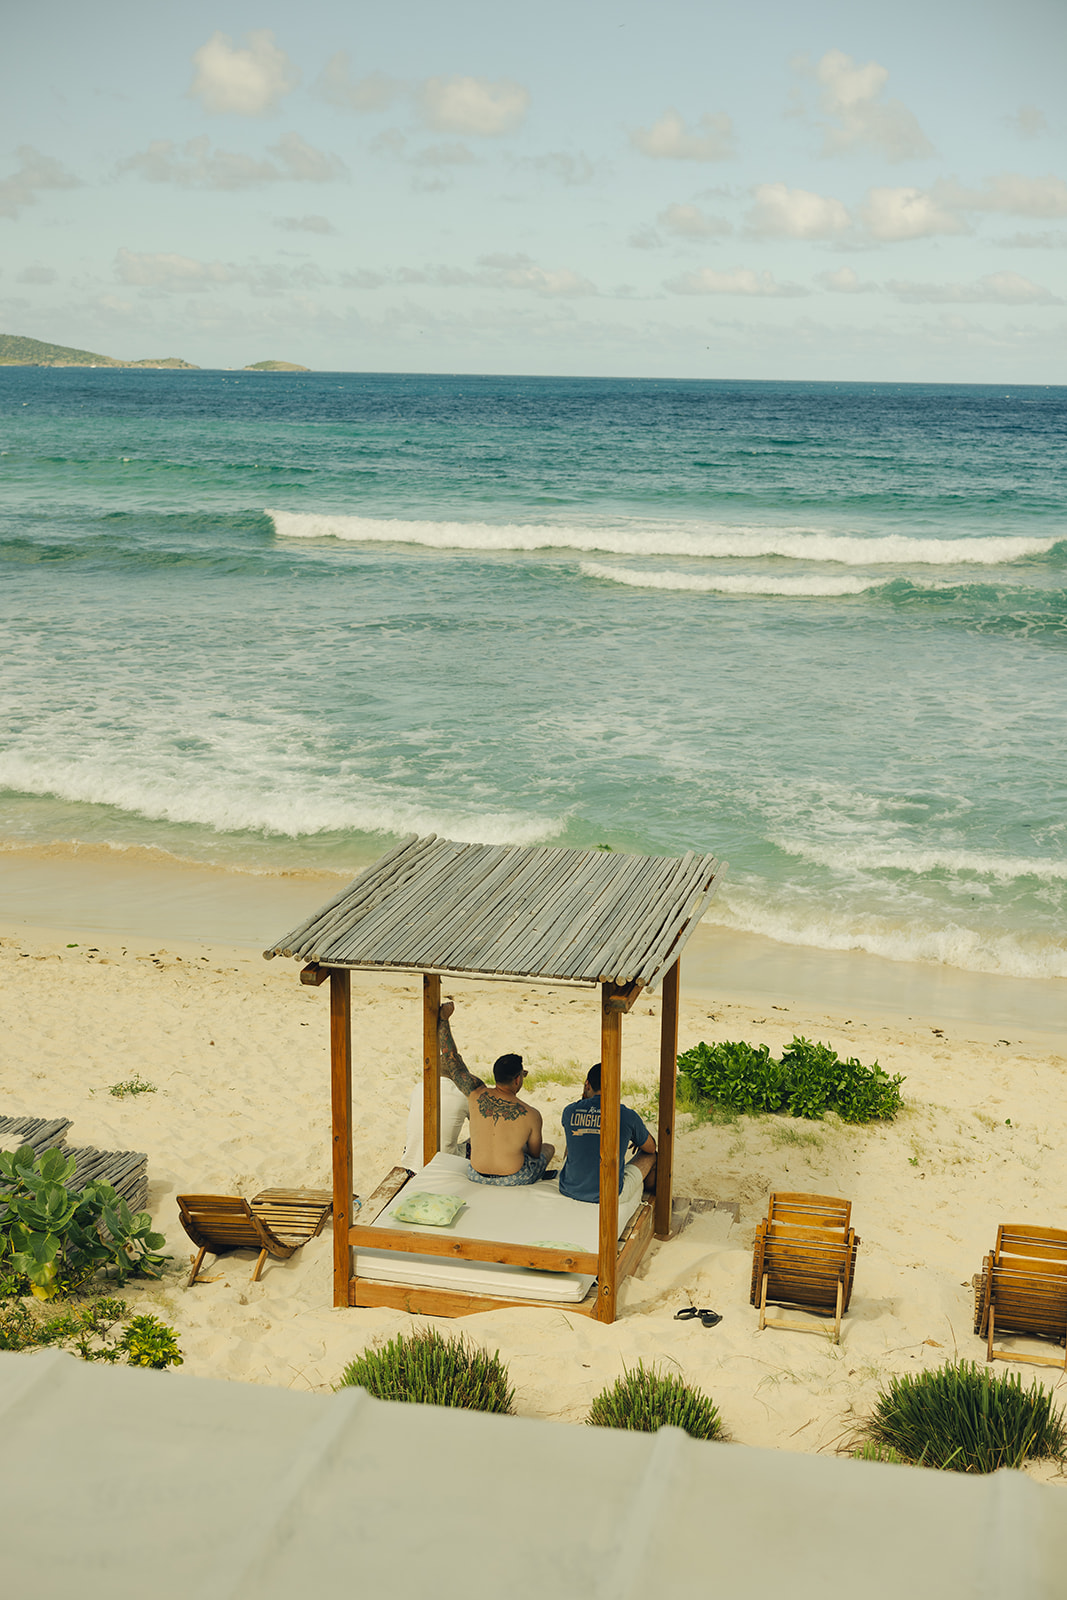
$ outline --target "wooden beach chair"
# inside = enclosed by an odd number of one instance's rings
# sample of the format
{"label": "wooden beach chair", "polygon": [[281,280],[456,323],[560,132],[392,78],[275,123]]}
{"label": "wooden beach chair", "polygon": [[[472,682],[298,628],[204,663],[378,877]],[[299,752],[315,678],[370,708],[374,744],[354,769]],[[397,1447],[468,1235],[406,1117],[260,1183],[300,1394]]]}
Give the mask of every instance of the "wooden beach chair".
{"label": "wooden beach chair", "polygon": [[[988,1364],[997,1359],[1053,1366],[1067,1371],[1067,1231],[1038,1226],[1000,1224],[994,1249],[984,1258],[981,1275],[975,1278],[975,1333],[986,1337]],[[993,1348],[996,1335],[1007,1333],[1054,1340],[1066,1347],[1063,1358]]]}
{"label": "wooden beach chair", "polygon": [[186,1285],[193,1286],[207,1252],[216,1255],[242,1249],[259,1251],[251,1282],[258,1281],[268,1255],[281,1261],[289,1258],[299,1247],[320,1233],[332,1208],[332,1192],[270,1188],[249,1201],[239,1197],[189,1194],[177,1196],[181,1224],[199,1250]]}
{"label": "wooden beach chair", "polygon": [[834,1342],[839,1343],[841,1319],[850,1302],[857,1248],[860,1242],[850,1225],[851,1205],[848,1201],[822,1195],[775,1192],[770,1197],[767,1217],[758,1225],[754,1247],[750,1302],[759,1308],[759,1328],[772,1327],[807,1332],[819,1331],[809,1323],[767,1316],[767,1302],[796,1306],[809,1313],[834,1317]]}

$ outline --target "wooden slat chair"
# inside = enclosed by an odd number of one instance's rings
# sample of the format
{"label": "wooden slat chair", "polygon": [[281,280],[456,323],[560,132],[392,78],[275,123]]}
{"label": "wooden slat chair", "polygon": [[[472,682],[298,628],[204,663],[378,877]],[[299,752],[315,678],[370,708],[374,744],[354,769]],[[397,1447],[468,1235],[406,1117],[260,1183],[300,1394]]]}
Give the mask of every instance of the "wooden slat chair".
{"label": "wooden slat chair", "polygon": [[[987,1363],[997,1359],[1053,1366],[1067,1371],[1067,1231],[1038,1226],[1000,1224],[994,1249],[984,1258],[981,1276],[975,1279],[975,1333],[987,1337]],[[994,1340],[997,1333],[1018,1334],[1054,1340],[1065,1346],[1064,1358],[995,1349]]]}
{"label": "wooden slat chair", "polygon": [[857,1248],[860,1242],[850,1224],[851,1204],[835,1197],[777,1192],[770,1196],[767,1218],[758,1225],[754,1249],[750,1301],[759,1308],[759,1328],[772,1327],[808,1332],[819,1331],[810,1324],[784,1318],[770,1319],[766,1313],[767,1302],[797,1306],[805,1311],[834,1318],[834,1342],[839,1343],[841,1319],[850,1302]]}
{"label": "wooden slat chair", "polygon": [[176,1196],[183,1228],[199,1250],[186,1285],[193,1286],[207,1253],[218,1255],[243,1248],[259,1251],[251,1282],[258,1282],[267,1256],[284,1261],[311,1238],[319,1234],[332,1207],[332,1194],[328,1191],[274,1189],[264,1191],[250,1202],[240,1197],[190,1194]]}

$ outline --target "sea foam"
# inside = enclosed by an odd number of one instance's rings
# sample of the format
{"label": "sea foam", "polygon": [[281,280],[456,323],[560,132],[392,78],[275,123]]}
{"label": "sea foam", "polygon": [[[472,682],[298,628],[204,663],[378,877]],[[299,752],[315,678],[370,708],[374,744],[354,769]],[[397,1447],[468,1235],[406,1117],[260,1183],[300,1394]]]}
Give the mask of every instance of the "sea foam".
{"label": "sea foam", "polygon": [[277,781],[236,783],[233,774],[221,773],[217,781],[191,779],[190,772],[179,769],[136,775],[122,764],[73,758],[68,762],[28,759],[13,753],[0,759],[0,790],[110,808],[152,821],[195,825],[220,833],[252,833],[294,839],[322,834],[438,834],[464,842],[496,844],[538,844],[556,837],[563,829],[562,819],[511,812],[437,806],[428,794],[415,800],[382,784],[345,782],[340,793],[326,793],[309,778],[282,785]]}
{"label": "sea foam", "polygon": [[641,523],[628,528],[611,525],[491,523],[371,518],[330,513],[317,514],[267,510],[278,537],[290,539],[333,539],[362,543],[405,543],[432,548],[495,551],[579,550],[619,554],[722,558],[778,557],[858,566],[941,565],[1002,565],[1024,558],[1048,554],[1058,544],[1054,538],[1003,536],[933,539],[896,535],[873,537],[839,535],[817,530]]}
{"label": "sea foam", "polygon": [[709,924],[761,935],[781,943],[834,951],[858,950],[891,960],[939,964],[967,971],[1015,977],[1043,979],[1067,977],[1067,943],[1029,933],[994,933],[951,923],[934,926],[917,921],[895,922],[891,918],[792,912],[739,895],[734,900],[722,895],[702,920]]}
{"label": "sea foam", "polygon": [[810,575],[802,577],[778,577],[725,574],[707,577],[682,572],[662,571],[647,572],[583,562],[580,569],[585,576],[638,588],[746,595],[834,597],[859,594],[882,586],[881,581],[839,576]]}

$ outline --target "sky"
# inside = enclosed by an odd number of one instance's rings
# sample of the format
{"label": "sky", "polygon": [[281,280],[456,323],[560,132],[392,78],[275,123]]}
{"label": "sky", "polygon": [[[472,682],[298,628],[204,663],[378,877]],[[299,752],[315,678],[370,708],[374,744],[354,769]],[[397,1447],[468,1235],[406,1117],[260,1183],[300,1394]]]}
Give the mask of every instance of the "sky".
{"label": "sky", "polygon": [[38,0],[34,7],[5,0],[0,85],[0,330],[133,359],[176,355],[209,368],[280,358],[317,369],[921,382],[1064,383],[1067,370],[1067,0],[762,0],[758,6],[707,0],[436,0],[168,3],[152,0]]}

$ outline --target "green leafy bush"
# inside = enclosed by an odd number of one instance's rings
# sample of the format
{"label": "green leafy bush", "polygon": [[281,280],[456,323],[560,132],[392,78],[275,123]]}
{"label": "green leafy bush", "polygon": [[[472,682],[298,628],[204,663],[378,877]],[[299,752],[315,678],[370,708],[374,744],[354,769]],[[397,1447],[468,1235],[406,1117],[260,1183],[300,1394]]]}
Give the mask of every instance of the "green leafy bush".
{"label": "green leafy bush", "polygon": [[722,1436],[722,1424],[718,1411],[708,1396],[690,1387],[674,1375],[660,1373],[655,1367],[646,1369],[641,1361],[635,1370],[624,1368],[624,1375],[595,1398],[586,1421],[588,1425],[654,1433],[663,1426],[677,1426],[696,1439],[713,1439]]}
{"label": "green leafy bush", "polygon": [[444,1337],[434,1330],[428,1329],[391,1339],[383,1346],[366,1351],[344,1369],[338,1389],[347,1386],[360,1386],[379,1399],[511,1414],[514,1408],[514,1389],[509,1385],[507,1369],[498,1357],[469,1344],[463,1336]]}
{"label": "green leafy bush", "polygon": [[131,1319],[125,1328],[120,1343],[120,1348],[125,1354],[129,1365],[162,1370],[171,1365],[184,1364],[174,1330],[152,1314],[143,1314]]}
{"label": "green leafy bush", "polygon": [[849,1123],[892,1118],[900,1108],[902,1075],[890,1077],[876,1062],[868,1068],[853,1057],[842,1061],[832,1047],[795,1036],[779,1062],[772,1058],[766,1045],[754,1047],[744,1042],[700,1043],[678,1056],[678,1068],[690,1093],[734,1112],[777,1112],[787,1110],[794,1116],[817,1120],[831,1109]]}
{"label": "green leafy bush", "polygon": [[998,1378],[976,1363],[962,1363],[893,1378],[879,1397],[875,1410],[863,1431],[870,1444],[897,1452],[899,1459],[912,1464],[959,1472],[988,1473],[1003,1467],[1018,1468],[1028,1458],[1064,1459],[1067,1454],[1067,1427],[1049,1392],[1035,1382],[1024,1390],[1020,1375],[1008,1373]]}
{"label": "green leafy bush", "polygon": [[132,1213],[128,1204],[109,1184],[95,1179],[79,1190],[66,1187],[77,1166],[73,1157],[51,1148],[37,1158],[30,1145],[13,1152],[0,1152],[0,1292],[21,1293],[28,1289],[37,1299],[48,1300],[79,1287],[101,1271],[121,1284],[130,1276],[160,1277],[167,1257],[158,1254],[166,1239],[153,1231],[148,1213]]}
{"label": "green leafy bush", "polygon": [[0,1350],[17,1351],[45,1347],[62,1347],[89,1361],[103,1361],[113,1364],[125,1357],[127,1364],[161,1369],[184,1363],[174,1330],[151,1314],[131,1318],[118,1337],[114,1336],[115,1327],[127,1321],[129,1310],[126,1301],[103,1297],[90,1305],[46,1318],[33,1312],[25,1302],[0,1303]]}
{"label": "green leafy bush", "polygon": [[783,1073],[780,1063],[773,1060],[766,1045],[754,1047],[744,1042],[725,1042],[711,1046],[702,1042],[678,1057],[679,1069],[702,1095],[739,1111],[776,1111],[783,1103]]}

